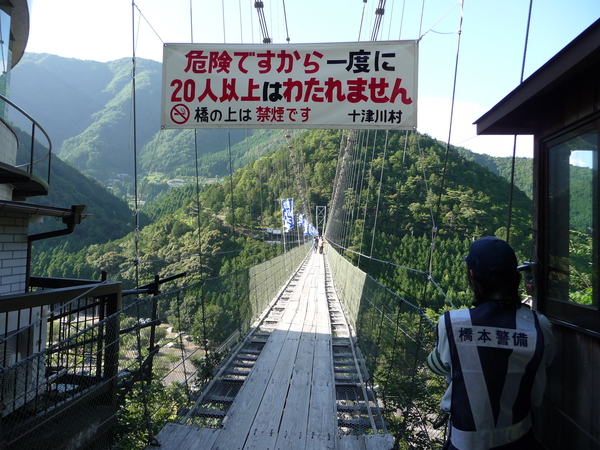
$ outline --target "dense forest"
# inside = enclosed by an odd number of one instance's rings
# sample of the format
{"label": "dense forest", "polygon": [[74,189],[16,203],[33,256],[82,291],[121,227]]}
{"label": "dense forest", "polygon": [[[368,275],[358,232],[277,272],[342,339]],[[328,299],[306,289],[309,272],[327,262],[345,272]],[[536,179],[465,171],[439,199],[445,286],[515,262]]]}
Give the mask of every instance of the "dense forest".
{"label": "dense forest", "polygon": [[[305,212],[314,224],[315,206],[327,206],[329,220],[326,235],[330,249],[336,249],[395,294],[381,304],[390,311],[400,311],[398,296],[434,320],[445,309],[469,306],[472,300],[461,259],[474,239],[490,234],[506,238],[510,184],[508,180],[468,158],[463,149],[450,148],[429,136],[403,132],[361,132],[351,138],[346,130],[315,130],[294,134],[289,144],[280,145],[281,134],[269,142],[270,134],[254,133],[238,145],[248,148],[249,163],[213,182],[198,177],[196,182],[155,189],[133,214],[126,199],[115,197],[109,189],[56,158],[52,166],[52,196],[42,201],[69,205],[87,202],[91,216],[83,221],[71,238],[35,243],[31,274],[43,276],[98,279],[101,271],[130,289],[159,277],[182,276],[173,283],[187,288],[185,296],[165,296],[161,301],[161,319],[188,334],[194,345],[217,345],[243,328],[241,324],[250,318],[248,268],[282,253],[284,246],[273,243],[264,230],[282,227],[281,198],[296,198],[296,213]],[[512,202],[510,238],[520,262],[531,259],[531,198],[515,186]],[[398,393],[414,376],[386,369],[390,351],[382,344],[381,357],[369,362],[376,379],[387,387],[387,394]],[[404,405],[398,397],[386,396],[391,433],[418,441],[419,436],[408,429],[422,422],[420,417],[403,418],[393,412]],[[163,405],[182,405],[182,387],[157,385],[161,388],[151,398],[167,422],[175,413]],[[206,382],[223,355],[216,352],[195,361],[199,383]],[[414,391],[420,395],[444,392],[442,380],[432,380],[427,389]],[[589,219],[581,213],[580,249],[586,250],[588,242],[584,231]],[[401,314],[408,321],[402,325],[414,331],[422,327],[413,315]],[[144,423],[134,410],[126,412],[127,423]],[[584,182],[590,172],[576,167],[573,178]],[[307,193],[308,211],[303,210],[298,186]],[[365,345],[380,340],[366,332],[360,341]],[[292,246],[298,243],[297,227],[286,237]],[[134,326],[136,317],[123,317],[123,326]],[[126,402],[135,405],[136,390],[128,392]],[[188,143],[184,166],[186,160],[194,160]],[[123,436],[131,436],[129,424]],[[149,187],[142,183],[140,193]]]}
{"label": "dense forest", "polygon": [[[131,120],[131,67],[128,59],[102,63],[66,59],[48,55],[26,54],[17,69],[12,96],[41,121],[56,141],[48,196],[30,202],[63,207],[85,203],[88,216],[70,236],[34,242],[31,275],[67,278],[99,279],[102,272],[131,289],[160,277],[182,276],[171,284],[191,287],[186,295],[162,298],[162,320],[183,331],[183,322],[194,345],[218,344],[242,328],[241,323],[249,318],[248,269],[285,251],[265,231],[282,225],[281,198],[295,198],[296,213],[306,214],[315,224],[315,206],[327,207],[327,247],[340,253],[396,295],[381,303],[390,311],[400,311],[398,297],[434,320],[445,309],[469,306],[472,300],[462,260],[473,240],[490,234],[509,239],[520,262],[532,260],[532,160],[519,157],[514,162],[514,188],[511,192],[512,159],[477,155],[464,148],[455,148],[418,132],[318,130],[288,133],[270,130],[157,131],[160,64],[148,60],[138,62],[138,168],[134,167]],[[586,195],[591,184],[591,170],[583,167],[571,167],[571,214],[573,257],[574,300],[584,303],[590,301],[589,268],[591,216]],[[200,383],[209,378],[219,355],[208,354],[198,363]],[[375,374],[400,387],[403,377],[376,366],[386,360],[382,351],[382,359],[373,363]],[[31,225],[31,234],[63,227],[59,221]],[[286,238],[290,248],[302,242],[302,231],[296,226]],[[135,327],[136,317],[123,317],[123,326]],[[19,136],[20,146],[29,141],[24,134]],[[43,96],[48,102],[26,102]],[[408,321],[404,325],[415,328],[421,325]],[[395,424],[394,432],[406,425]]]}
{"label": "dense forest", "polygon": [[[331,217],[328,233],[332,242],[352,255],[358,253],[423,271],[428,271],[432,220],[431,213],[439,199],[440,205],[432,273],[458,305],[468,304],[463,280],[455,274],[462,273],[459,256],[465,253],[472,239],[490,234],[505,235],[509,186],[507,181],[464,157],[454,149],[450,151],[444,178],[444,191],[439,198],[446,148],[444,144],[424,135],[391,132],[365,135],[350,170],[361,166],[362,186],[346,186],[345,205],[338,209],[356,217],[349,229],[341,232],[337,217]],[[83,245],[88,242],[84,236],[71,246],[67,244],[53,248],[41,247],[32,267],[37,274],[66,277],[97,278],[101,269],[113,274],[130,264],[137,252],[142,261],[152,261],[143,266],[148,278],[159,272],[166,276],[179,271],[194,273],[199,277],[227,272],[232,266],[243,267],[246,263],[233,256],[237,250],[242,260],[243,250],[264,245],[262,230],[281,225],[280,198],[299,197],[288,147],[283,146],[266,156],[258,157],[220,182],[197,186],[193,184],[161,191],[156,199],[140,207],[139,232],[134,244],[134,219],[131,215],[128,222],[107,222],[106,231],[100,224],[107,210],[115,214],[125,208],[109,206],[95,214],[93,200],[89,205],[93,215],[78,227],[83,231],[89,225],[98,240],[92,245]],[[330,199],[340,153],[341,131],[315,130],[293,138],[294,151],[301,157],[312,215],[315,206],[330,206]],[[513,203],[511,241],[519,253],[520,260],[527,259],[530,242],[531,200],[517,188]],[[393,288],[415,297],[420,289],[409,288],[410,280],[401,274],[391,275],[389,270],[363,257],[361,266]],[[212,255],[203,259],[200,268],[196,256],[199,252]],[[73,179],[70,175],[57,172],[59,179]],[[225,257],[211,256],[232,251]],[[88,192],[87,199],[92,201],[95,196]],[[68,184],[56,191],[70,189]],[[64,170],[61,163],[56,170]],[[439,309],[438,301],[432,307]]]}

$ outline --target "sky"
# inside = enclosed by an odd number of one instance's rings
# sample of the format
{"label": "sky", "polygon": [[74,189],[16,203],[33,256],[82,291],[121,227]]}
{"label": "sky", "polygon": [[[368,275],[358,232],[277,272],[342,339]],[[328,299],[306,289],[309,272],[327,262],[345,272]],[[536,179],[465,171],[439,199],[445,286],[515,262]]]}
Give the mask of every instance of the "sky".
{"label": "sky", "polygon": [[[533,0],[524,69],[523,64],[530,2],[523,0],[386,0],[328,0],[317,2],[294,0],[263,0],[265,21],[269,37],[276,43],[348,42],[378,40],[419,40],[418,131],[452,144],[495,156],[513,156],[513,136],[477,136],[473,123],[519,85],[523,69],[524,80],[600,17],[600,0]],[[133,55],[162,62],[163,43],[261,43],[262,35],[253,0],[224,0],[211,2],[192,0],[32,0],[30,31],[26,52],[55,54],[59,56],[105,62]],[[531,157],[533,141],[529,135],[517,138],[517,156]],[[383,2],[386,8],[378,32],[374,37],[375,10]]]}

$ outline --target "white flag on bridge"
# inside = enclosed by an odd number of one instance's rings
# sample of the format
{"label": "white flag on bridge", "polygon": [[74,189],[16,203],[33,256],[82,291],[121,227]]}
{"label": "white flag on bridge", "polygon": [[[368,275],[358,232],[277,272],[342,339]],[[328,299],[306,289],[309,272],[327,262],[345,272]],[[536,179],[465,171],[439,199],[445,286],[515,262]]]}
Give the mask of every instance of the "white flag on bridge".
{"label": "white flag on bridge", "polygon": [[289,198],[287,199],[282,199],[282,215],[284,227],[284,232],[289,232],[294,226],[293,200],[293,198]]}

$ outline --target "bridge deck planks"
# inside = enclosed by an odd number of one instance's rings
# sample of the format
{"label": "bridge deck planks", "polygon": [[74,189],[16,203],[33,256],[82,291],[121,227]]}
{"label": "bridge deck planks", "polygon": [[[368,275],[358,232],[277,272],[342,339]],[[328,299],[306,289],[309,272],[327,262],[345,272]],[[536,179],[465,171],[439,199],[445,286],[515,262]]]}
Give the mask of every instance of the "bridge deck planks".
{"label": "bridge deck planks", "polygon": [[339,436],[336,417],[335,387],[331,341],[331,328],[325,286],[324,260],[321,255],[311,253],[307,266],[296,282],[283,315],[273,331],[252,370],[238,393],[225,418],[221,429],[201,429],[174,424],[168,425],[156,436],[163,450],[198,449],[226,450],[271,449],[317,450],[324,449],[390,449],[393,443],[390,435],[368,436]]}

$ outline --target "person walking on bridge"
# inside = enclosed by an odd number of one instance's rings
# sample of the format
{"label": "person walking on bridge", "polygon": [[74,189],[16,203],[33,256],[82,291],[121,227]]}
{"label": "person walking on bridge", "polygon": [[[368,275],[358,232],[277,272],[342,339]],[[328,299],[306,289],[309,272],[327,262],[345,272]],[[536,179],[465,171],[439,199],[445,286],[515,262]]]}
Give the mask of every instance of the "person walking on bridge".
{"label": "person walking on bridge", "polygon": [[450,311],[442,314],[438,322],[436,346],[427,358],[427,365],[436,373],[446,376],[449,386],[441,402],[442,409],[450,414],[449,437],[443,450],[529,450],[539,448],[533,432],[531,408],[540,405],[546,382],[546,368],[550,365],[553,354],[553,337],[550,323],[546,317],[523,304],[518,293],[521,276],[517,268],[517,260],[513,249],[503,240],[489,236],[473,242],[468,255],[462,259],[466,261],[468,282],[474,294],[473,308]]}

